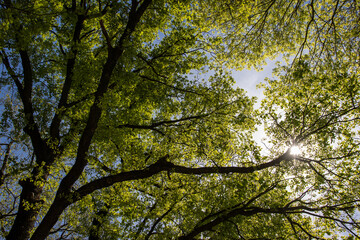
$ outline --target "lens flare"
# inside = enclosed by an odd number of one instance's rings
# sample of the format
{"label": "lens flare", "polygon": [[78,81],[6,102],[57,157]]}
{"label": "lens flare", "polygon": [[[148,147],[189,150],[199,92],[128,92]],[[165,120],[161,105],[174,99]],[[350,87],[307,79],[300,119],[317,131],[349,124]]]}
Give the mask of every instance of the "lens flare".
{"label": "lens flare", "polygon": [[290,150],[290,154],[296,156],[300,155],[301,153],[301,151],[299,147],[295,145],[291,147]]}

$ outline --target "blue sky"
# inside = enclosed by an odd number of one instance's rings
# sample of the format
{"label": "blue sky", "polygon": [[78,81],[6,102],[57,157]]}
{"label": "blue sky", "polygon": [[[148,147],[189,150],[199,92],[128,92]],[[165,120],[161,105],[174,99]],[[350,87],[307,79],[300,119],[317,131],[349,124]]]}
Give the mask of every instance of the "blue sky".
{"label": "blue sky", "polygon": [[257,102],[256,107],[259,107],[261,99],[263,99],[264,95],[263,94],[263,89],[259,89],[256,87],[259,83],[263,82],[266,77],[271,78],[272,76],[272,71],[275,67],[276,66],[276,62],[281,60],[281,57],[279,57],[274,60],[267,60],[267,65],[263,66],[263,70],[262,71],[250,70],[234,71],[232,74],[233,78],[237,81],[235,86],[242,88],[247,91],[249,97],[250,96],[254,96],[258,98]]}

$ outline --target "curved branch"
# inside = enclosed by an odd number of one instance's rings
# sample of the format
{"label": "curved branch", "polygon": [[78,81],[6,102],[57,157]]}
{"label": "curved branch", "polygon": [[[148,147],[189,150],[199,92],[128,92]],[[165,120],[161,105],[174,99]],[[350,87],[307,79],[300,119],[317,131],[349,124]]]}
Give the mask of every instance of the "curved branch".
{"label": "curved branch", "polygon": [[[311,212],[316,212],[324,210],[344,210],[344,208],[338,208],[335,206],[322,206],[313,208],[306,206],[296,206],[294,207],[272,208],[265,208],[255,207],[243,208],[243,207],[232,210],[221,216],[220,216],[204,225],[195,228],[188,234],[177,239],[181,240],[185,240],[194,239],[194,237],[203,232],[211,230],[214,227],[226,221],[231,218],[235,217],[239,215],[246,216],[250,216],[255,215],[260,213],[281,214],[306,213],[306,214],[321,218],[329,218],[321,215],[315,214]],[[349,223],[335,218],[330,218],[331,219],[340,222]],[[351,206],[347,208],[352,208]]]}
{"label": "curved branch", "polygon": [[340,110],[336,112],[332,112],[321,117],[317,119],[311,127],[306,130],[311,130],[311,129],[315,124],[317,122],[322,119],[324,119],[327,117],[329,117],[324,124],[323,124],[319,126],[313,130],[303,135],[298,135],[295,140],[298,144],[299,143],[303,141],[312,135],[330,126],[334,125],[338,123],[346,122],[350,122],[358,119],[358,117],[348,120],[340,120],[340,118],[353,111],[357,110],[360,106],[359,105],[357,106],[353,106],[352,108]]}
{"label": "curved branch", "polygon": [[107,176],[93,181],[80,187],[73,195],[77,197],[73,201],[77,201],[89,194],[99,189],[105,188],[117,183],[132,180],[137,180],[147,178],[152,176],[163,171],[184,174],[197,175],[217,173],[219,174],[236,173],[244,174],[262,170],[263,169],[278,165],[281,161],[289,160],[292,158],[288,150],[287,152],[272,161],[254,166],[248,167],[208,167],[192,168],[176,165],[172,163],[167,161],[169,156],[167,155],[159,159],[157,162],[142,170],[135,170],[127,172],[123,172],[118,174]]}
{"label": "curved branch", "polygon": [[161,121],[159,122],[155,122],[149,125],[142,125],[130,124],[126,124],[118,125],[117,128],[121,128],[125,127],[127,128],[142,129],[146,129],[155,130],[156,127],[164,125],[169,126],[175,126],[171,124],[173,124],[181,122],[188,121],[192,120],[199,119],[206,117],[210,115],[210,113],[206,114],[201,114],[199,115],[186,117],[178,119]]}
{"label": "curved branch", "polygon": [[176,204],[176,203],[174,204],[164,213],[159,217],[156,220],[151,227],[149,231],[145,237],[145,240],[148,240],[150,238],[154,231],[156,227],[162,220],[167,215],[172,211]]}

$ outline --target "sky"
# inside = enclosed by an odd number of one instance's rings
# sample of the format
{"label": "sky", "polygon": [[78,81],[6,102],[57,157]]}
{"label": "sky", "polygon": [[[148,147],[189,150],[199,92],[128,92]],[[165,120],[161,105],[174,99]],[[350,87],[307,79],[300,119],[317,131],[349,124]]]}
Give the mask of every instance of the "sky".
{"label": "sky", "polygon": [[235,80],[236,80],[236,84],[235,86],[242,88],[247,91],[249,97],[250,96],[254,96],[258,98],[258,103],[257,101],[256,107],[259,107],[261,99],[263,99],[264,95],[262,93],[263,90],[256,87],[259,83],[264,82],[265,77],[271,78],[272,76],[272,71],[275,67],[277,61],[281,61],[281,57],[279,57],[274,60],[267,60],[267,65],[263,66],[263,70],[261,71],[251,70],[233,71],[232,75]]}
{"label": "sky", "polygon": [[[276,62],[281,61],[281,57],[279,57],[274,60],[267,60],[267,65],[263,66],[263,71],[250,70],[234,71],[233,70],[232,75],[236,82],[235,87],[240,87],[247,91],[247,95],[251,97],[257,97],[257,101],[254,108],[260,108],[261,101],[264,97],[263,93],[263,89],[260,89],[256,87],[259,83],[264,82],[265,77],[270,78],[272,77],[272,71],[276,66]],[[266,148],[262,140],[265,136],[263,127],[262,125],[257,127],[258,129],[254,134],[254,139],[258,145],[262,147],[262,153],[267,155],[268,151]]]}

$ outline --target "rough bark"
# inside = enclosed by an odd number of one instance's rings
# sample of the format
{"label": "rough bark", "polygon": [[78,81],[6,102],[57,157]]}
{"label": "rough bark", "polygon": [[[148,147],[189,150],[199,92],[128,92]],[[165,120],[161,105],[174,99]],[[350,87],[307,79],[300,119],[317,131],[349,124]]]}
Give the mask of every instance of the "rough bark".
{"label": "rough bark", "polygon": [[38,127],[34,119],[34,114],[31,97],[32,93],[33,77],[31,62],[28,53],[24,49],[19,51],[21,57],[24,79],[22,85],[17,78],[14,80],[17,86],[24,108],[24,113],[27,124],[24,129],[24,130],[30,137],[36,158],[36,165],[33,169],[30,177],[19,181],[22,189],[18,211],[13,225],[6,239],[16,240],[19,239],[28,239],[33,228],[41,205],[41,195],[44,187],[35,183],[39,181],[46,181],[49,173],[49,166],[55,159],[55,157],[51,150],[46,143],[41,137]]}
{"label": "rough bark", "polygon": [[91,106],[86,126],[83,131],[79,143],[75,163],[67,174],[60,183],[55,199],[48,211],[31,238],[33,240],[38,240],[45,239],[48,234],[57,221],[61,214],[66,208],[69,205],[73,203],[71,189],[82,173],[87,164],[87,154],[93,137],[97,128],[99,120],[103,110],[99,107],[101,99],[108,89],[112,74],[113,71],[124,49],[123,45],[129,38],[145,11],[151,3],[151,0],[145,0],[141,5],[136,1],[132,1],[132,6],[129,15],[128,21],[124,31],[119,40],[114,48],[109,48],[107,60],[103,66],[102,73],[95,96],[93,105]]}

